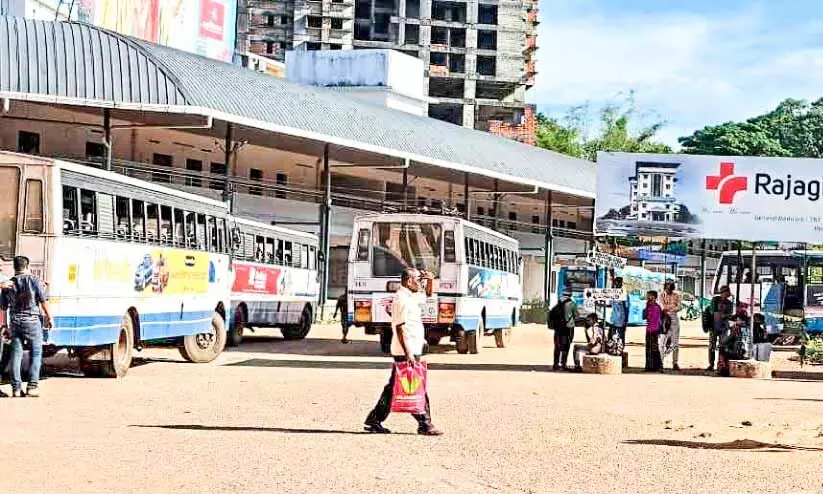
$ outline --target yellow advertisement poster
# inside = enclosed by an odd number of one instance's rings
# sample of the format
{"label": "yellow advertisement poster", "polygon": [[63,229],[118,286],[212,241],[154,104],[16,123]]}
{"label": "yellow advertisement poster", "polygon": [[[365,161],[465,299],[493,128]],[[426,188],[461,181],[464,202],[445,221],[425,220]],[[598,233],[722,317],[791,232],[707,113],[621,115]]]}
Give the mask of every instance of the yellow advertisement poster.
{"label": "yellow advertisement poster", "polygon": [[94,280],[102,286],[121,286],[125,284],[131,285],[134,291],[144,296],[155,296],[165,294],[207,294],[210,280],[214,277],[214,269],[207,253],[177,250],[152,249],[141,255],[116,258],[109,255],[96,256],[94,267]]}

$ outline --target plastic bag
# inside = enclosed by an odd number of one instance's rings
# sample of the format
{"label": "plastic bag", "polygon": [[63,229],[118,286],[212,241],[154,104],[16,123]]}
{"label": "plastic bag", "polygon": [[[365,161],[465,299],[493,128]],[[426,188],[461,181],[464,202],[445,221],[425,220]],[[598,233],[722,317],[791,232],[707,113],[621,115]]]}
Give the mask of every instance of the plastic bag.
{"label": "plastic bag", "polygon": [[391,412],[400,413],[423,414],[426,410],[426,388],[427,366],[426,361],[420,361],[411,366],[406,362],[396,362],[394,370],[395,374],[392,396],[391,407]]}

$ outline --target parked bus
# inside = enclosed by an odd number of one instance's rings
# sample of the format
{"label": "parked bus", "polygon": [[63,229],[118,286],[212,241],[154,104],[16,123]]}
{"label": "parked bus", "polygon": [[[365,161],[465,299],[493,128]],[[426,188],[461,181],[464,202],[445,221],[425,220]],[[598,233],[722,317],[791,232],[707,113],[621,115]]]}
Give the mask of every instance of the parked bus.
{"label": "parked bus", "polygon": [[33,272],[45,281],[55,323],[45,343],[47,356],[64,347],[77,357],[84,373],[123,377],[131,365],[133,350],[152,344],[176,345],[183,357],[192,362],[208,362],[219,356],[226,342],[225,312],[229,299],[229,246],[227,241],[228,215],[226,204],[80,164],[0,151],[0,179],[5,191],[0,197],[0,269],[10,276],[13,255],[29,256]]}
{"label": "parked bus", "polygon": [[423,321],[426,328],[426,339],[429,345],[437,345],[446,335],[455,342],[459,353],[477,353],[482,345],[482,335],[493,332],[497,347],[506,347],[512,329],[518,320],[522,296],[519,244],[516,240],[484,227],[456,217],[394,213],[363,216],[355,219],[349,258],[348,309],[350,319],[356,325],[365,327],[366,334],[380,334],[382,351],[388,351],[392,335],[389,313],[394,292],[399,288],[400,273],[407,267],[427,270],[435,275],[434,296],[424,307]]}
{"label": "parked bus", "polygon": [[738,259],[738,251],[727,251],[723,253],[717,267],[713,291],[716,295],[722,286],[729,286],[733,297],[739,296],[740,302],[748,306],[753,297],[754,312],[760,312],[764,314],[768,328],[771,333],[781,332],[785,321],[804,322],[807,330],[816,331],[823,331],[823,257],[823,252],[798,250],[763,250],[754,252],[755,270],[752,271],[752,250],[742,250]]}
{"label": "parked bus", "polygon": [[232,231],[234,275],[231,292],[231,309],[232,315],[228,342],[234,346],[241,343],[245,329],[259,327],[279,327],[285,339],[304,339],[311,328],[318,301],[319,286],[317,268],[317,253],[318,239],[316,235],[235,217]]}

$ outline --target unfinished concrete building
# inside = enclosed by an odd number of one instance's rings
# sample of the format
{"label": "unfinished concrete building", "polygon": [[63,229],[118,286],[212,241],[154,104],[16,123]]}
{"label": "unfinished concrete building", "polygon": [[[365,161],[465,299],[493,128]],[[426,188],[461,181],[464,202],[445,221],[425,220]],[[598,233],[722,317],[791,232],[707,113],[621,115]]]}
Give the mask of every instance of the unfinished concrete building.
{"label": "unfinished concrete building", "polygon": [[428,95],[438,101],[429,105],[429,116],[468,127],[497,133],[497,129],[506,129],[500,134],[533,144],[534,113],[525,106],[525,91],[534,84],[537,16],[537,0],[242,0],[238,25],[239,49],[283,60],[287,50],[310,50],[376,48],[395,49],[422,59],[426,68],[425,84]]}

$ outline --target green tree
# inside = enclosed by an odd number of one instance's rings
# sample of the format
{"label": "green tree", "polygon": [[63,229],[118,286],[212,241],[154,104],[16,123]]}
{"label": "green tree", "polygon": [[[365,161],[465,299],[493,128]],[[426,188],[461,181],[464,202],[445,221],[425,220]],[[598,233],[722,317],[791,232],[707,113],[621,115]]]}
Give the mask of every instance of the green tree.
{"label": "green tree", "polygon": [[637,117],[633,94],[630,94],[621,104],[611,103],[598,110],[599,127],[596,136],[587,136],[591,111],[588,105],[573,108],[561,119],[546,116],[542,114],[538,114],[536,137],[537,146],[573,156],[595,161],[599,151],[665,153],[672,152],[670,147],[655,140],[656,135],[663,126],[664,122],[658,122],[642,127],[636,131],[632,130]]}
{"label": "green tree", "polygon": [[749,119],[744,122],[729,122],[713,126],[708,126],[696,131],[691,135],[679,139],[685,153],[696,154],[759,156],[782,157],[806,157],[819,158],[823,157],[823,99],[810,103],[802,100],[786,99],[771,112]]}

